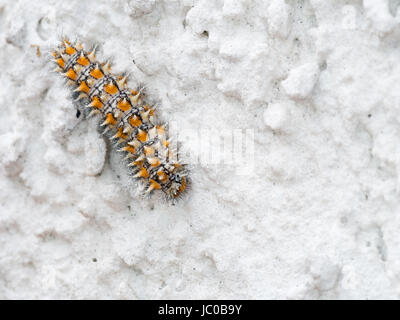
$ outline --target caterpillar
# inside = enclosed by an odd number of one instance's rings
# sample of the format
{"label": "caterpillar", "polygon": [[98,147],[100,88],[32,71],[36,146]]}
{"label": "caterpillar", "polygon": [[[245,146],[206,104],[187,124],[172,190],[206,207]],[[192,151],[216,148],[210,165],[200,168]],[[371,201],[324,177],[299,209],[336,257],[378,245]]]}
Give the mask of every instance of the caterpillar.
{"label": "caterpillar", "polygon": [[110,62],[102,63],[96,60],[96,46],[88,52],[78,40],[73,43],[64,38],[51,54],[56,67],[55,71],[61,73],[73,90],[73,98],[84,106],[85,114],[89,117],[97,115],[101,117],[99,125],[104,129],[103,134],[107,136],[119,152],[124,152],[126,161],[133,178],[140,180],[145,189],[144,194],[150,194],[157,190],[162,191],[167,199],[172,200],[179,198],[188,186],[188,174],[186,166],[180,163],[171,147],[166,125],[157,124],[155,117],[155,108],[145,103],[142,90],[132,90],[127,88],[127,75],[112,75]]}

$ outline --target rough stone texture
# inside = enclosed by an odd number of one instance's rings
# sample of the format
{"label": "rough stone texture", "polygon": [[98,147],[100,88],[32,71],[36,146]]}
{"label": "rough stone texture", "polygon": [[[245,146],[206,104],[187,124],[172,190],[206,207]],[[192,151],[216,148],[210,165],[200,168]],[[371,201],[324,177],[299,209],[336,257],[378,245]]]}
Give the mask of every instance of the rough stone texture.
{"label": "rough stone texture", "polygon": [[[0,135],[0,298],[110,298],[115,299],[196,298],[347,299],[400,298],[400,218],[399,214],[400,172],[400,17],[397,0],[263,0],[89,1],[12,1],[0,0],[0,98],[2,109]],[[99,43],[104,57],[113,57],[115,72],[130,71],[133,83],[145,83],[149,95],[160,102],[159,115],[186,128],[210,130],[254,129],[255,170],[244,175],[235,174],[235,165],[192,165],[192,189],[186,198],[173,207],[157,199],[140,199],[118,156],[107,150],[106,143],[97,132],[96,121],[79,120],[61,79],[51,72],[46,54],[62,35],[78,36],[88,45]],[[194,152],[198,146],[181,136],[182,145]]]}

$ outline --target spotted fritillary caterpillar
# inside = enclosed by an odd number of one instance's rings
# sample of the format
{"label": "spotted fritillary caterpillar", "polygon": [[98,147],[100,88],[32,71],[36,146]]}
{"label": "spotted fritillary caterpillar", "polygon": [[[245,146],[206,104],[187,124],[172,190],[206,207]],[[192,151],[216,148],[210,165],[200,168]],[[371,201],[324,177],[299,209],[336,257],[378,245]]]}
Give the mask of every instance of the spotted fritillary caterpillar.
{"label": "spotted fritillary caterpillar", "polygon": [[168,199],[178,199],[187,188],[187,170],[184,165],[174,158],[166,130],[166,126],[156,124],[154,117],[154,108],[144,103],[142,91],[131,90],[127,88],[127,77],[112,75],[109,63],[101,63],[96,60],[95,49],[86,52],[79,42],[71,44],[66,38],[52,53],[58,70],[66,79],[68,84],[73,87],[78,100],[83,102],[90,111],[89,116],[98,114],[102,117],[101,126],[105,128],[104,133],[113,142],[120,147],[119,151],[126,154],[125,159],[129,161],[128,166],[133,169],[133,177],[141,180],[146,188],[146,193],[150,193],[154,190],[162,190]]}

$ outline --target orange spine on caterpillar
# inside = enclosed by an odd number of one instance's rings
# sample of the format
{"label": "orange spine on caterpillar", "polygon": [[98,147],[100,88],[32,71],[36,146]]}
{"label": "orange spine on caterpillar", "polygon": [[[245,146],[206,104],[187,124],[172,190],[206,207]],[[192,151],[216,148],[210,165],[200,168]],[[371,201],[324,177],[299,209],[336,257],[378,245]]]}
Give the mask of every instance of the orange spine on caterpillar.
{"label": "orange spine on caterpillar", "polygon": [[177,199],[187,188],[187,170],[185,166],[175,159],[169,141],[166,126],[154,124],[154,108],[144,103],[141,91],[127,89],[127,77],[111,75],[110,63],[101,63],[96,60],[95,49],[87,52],[79,42],[72,44],[65,39],[52,54],[58,71],[63,74],[78,96],[77,100],[83,101],[90,112],[89,116],[97,114],[101,116],[101,126],[105,128],[104,133],[119,147],[119,151],[125,153],[125,159],[129,161],[128,166],[132,168],[133,177],[141,180],[145,185],[147,194],[160,189],[168,199]]}

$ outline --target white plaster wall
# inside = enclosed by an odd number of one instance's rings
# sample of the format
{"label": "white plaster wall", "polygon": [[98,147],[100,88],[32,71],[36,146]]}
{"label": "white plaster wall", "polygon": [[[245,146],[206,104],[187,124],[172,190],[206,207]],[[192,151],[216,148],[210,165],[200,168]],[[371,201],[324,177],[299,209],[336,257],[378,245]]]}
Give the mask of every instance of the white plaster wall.
{"label": "white plaster wall", "polygon": [[[0,9],[0,298],[187,299],[192,298],[347,299],[400,298],[400,214],[399,207],[400,179],[400,17],[397,0],[224,0],[131,0],[11,1],[1,0]],[[66,88],[58,75],[50,72],[47,53],[62,35],[78,36],[88,45],[99,43],[104,57],[112,57],[115,72],[130,71],[133,84],[145,83],[148,95],[160,102],[159,115],[164,119],[195,130],[254,129],[255,171],[237,175],[236,165],[191,165],[192,189],[175,207],[154,199],[142,199],[137,196],[119,157],[107,151],[107,143],[96,130],[98,121],[77,119]],[[183,136],[179,139],[188,152],[197,152],[199,146]]]}

